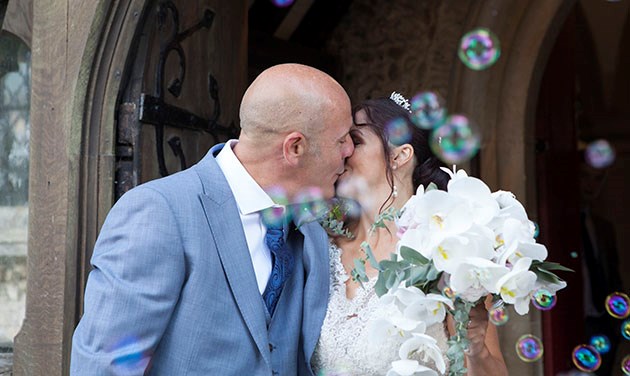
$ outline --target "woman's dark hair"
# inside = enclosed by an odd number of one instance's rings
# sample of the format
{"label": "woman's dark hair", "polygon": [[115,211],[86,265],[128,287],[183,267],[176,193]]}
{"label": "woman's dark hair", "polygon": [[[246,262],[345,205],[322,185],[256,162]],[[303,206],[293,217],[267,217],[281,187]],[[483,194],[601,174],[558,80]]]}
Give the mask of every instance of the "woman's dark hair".
{"label": "woman's dark hair", "polygon": [[391,150],[390,141],[386,126],[391,122],[397,119],[404,119],[411,133],[411,139],[408,143],[413,147],[416,164],[412,177],[412,182],[414,191],[422,184],[425,188],[431,183],[435,183],[439,189],[445,190],[450,176],[439,168],[447,166],[435,156],[431,150],[429,143],[430,131],[419,128],[412,122],[408,111],[389,98],[368,99],[353,108],[353,116],[356,125],[356,114],[361,110],[365,111],[369,121],[365,126],[373,131],[381,141],[386,161],[386,175],[393,192],[393,173],[389,161]]}

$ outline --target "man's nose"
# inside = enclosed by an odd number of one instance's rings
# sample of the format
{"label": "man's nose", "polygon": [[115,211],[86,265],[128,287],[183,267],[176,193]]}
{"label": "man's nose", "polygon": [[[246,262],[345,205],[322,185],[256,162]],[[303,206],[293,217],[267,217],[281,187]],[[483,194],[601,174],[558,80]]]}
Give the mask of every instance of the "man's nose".
{"label": "man's nose", "polygon": [[352,138],[348,135],[346,140],[345,145],[347,145],[347,149],[346,149],[344,154],[344,158],[348,158],[349,157],[353,154],[354,150],[354,144]]}

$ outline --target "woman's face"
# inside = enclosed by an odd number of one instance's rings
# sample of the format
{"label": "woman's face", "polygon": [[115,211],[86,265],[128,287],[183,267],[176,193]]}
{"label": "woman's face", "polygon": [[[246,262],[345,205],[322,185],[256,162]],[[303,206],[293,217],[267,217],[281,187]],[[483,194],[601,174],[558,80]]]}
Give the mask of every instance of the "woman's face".
{"label": "woman's face", "polygon": [[[371,122],[364,110],[359,110],[355,116],[355,124],[350,133],[355,147],[353,155],[346,160],[345,171],[340,177],[337,186],[337,195],[357,200],[363,207],[367,204],[374,204],[376,199],[379,206],[385,201],[391,192],[391,188],[387,182],[386,173],[385,157],[381,140],[367,124]],[[371,202],[363,202],[369,200]]]}

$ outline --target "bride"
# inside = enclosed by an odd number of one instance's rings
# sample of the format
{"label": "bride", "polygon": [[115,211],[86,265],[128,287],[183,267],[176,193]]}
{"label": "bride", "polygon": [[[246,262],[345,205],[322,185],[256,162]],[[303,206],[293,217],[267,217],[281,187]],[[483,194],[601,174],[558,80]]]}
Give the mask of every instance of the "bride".
{"label": "bride", "polygon": [[[373,288],[378,272],[366,264],[366,270],[370,280],[362,287],[350,277],[356,259],[364,257],[360,245],[365,240],[369,241],[377,260],[388,259],[397,242],[395,225],[388,222],[388,228],[379,228],[368,238],[368,232],[377,215],[390,207],[402,208],[420,184],[426,186],[432,181],[441,189],[445,189],[449,176],[439,168],[443,165],[430,151],[428,143],[428,132],[412,125],[408,110],[390,98],[365,100],[353,110],[354,126],[350,133],[356,148],[354,154],[347,160],[345,172],[338,181],[338,195],[354,200],[362,207],[361,215],[347,227],[353,236],[349,238],[341,236],[330,238],[330,292],[328,308],[312,363],[316,375],[387,375],[392,361],[399,359],[398,350],[405,339],[396,335],[376,344],[369,337],[369,323],[388,314],[387,307],[381,303]],[[468,375],[507,375],[507,369],[500,350],[496,327],[488,321],[487,307],[480,304],[471,311],[468,332],[470,344],[465,357]],[[426,333],[437,340],[444,362],[448,364],[446,355],[448,334],[454,332],[452,319],[449,315],[445,321],[428,327]],[[386,128],[391,121],[403,117],[412,132],[410,142],[395,146],[389,141]],[[437,366],[433,361],[423,362],[424,358],[419,354],[417,360],[432,370],[422,375],[438,375]]]}

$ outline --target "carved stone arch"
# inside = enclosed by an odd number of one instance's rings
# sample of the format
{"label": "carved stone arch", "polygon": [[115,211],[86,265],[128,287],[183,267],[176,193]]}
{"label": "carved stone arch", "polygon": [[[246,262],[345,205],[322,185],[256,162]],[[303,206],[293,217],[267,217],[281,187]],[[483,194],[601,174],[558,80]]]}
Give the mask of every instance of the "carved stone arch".
{"label": "carved stone arch", "polygon": [[[502,45],[501,57],[495,65],[484,71],[471,71],[462,64],[455,64],[448,91],[450,95],[449,101],[455,110],[468,114],[482,126],[483,134],[482,148],[479,157],[479,167],[481,178],[488,183],[492,190],[500,189],[512,191],[526,207],[530,217],[537,218],[537,189],[535,171],[535,117],[542,77],[555,42],[568,16],[576,4],[576,0],[560,0],[520,2],[506,2],[499,0],[476,2],[467,19],[466,29],[482,26],[487,27],[496,33]],[[509,317],[511,330],[499,332],[503,353],[511,373],[522,375],[543,374],[543,364],[539,362],[528,364],[519,361],[513,350],[513,345],[522,333],[532,333],[542,337],[543,326],[540,312],[530,311],[529,315],[524,317],[513,314]]]}

